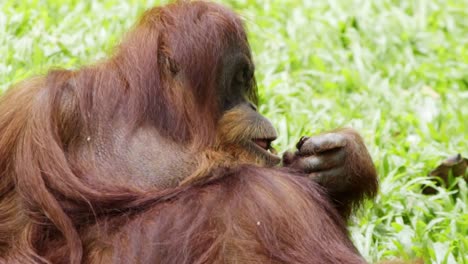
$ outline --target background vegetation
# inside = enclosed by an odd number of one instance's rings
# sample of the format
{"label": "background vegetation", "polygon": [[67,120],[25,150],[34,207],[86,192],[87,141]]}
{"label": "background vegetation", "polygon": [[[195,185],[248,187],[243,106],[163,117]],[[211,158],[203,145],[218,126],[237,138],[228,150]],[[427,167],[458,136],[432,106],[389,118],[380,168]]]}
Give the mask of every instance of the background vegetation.
{"label": "background vegetation", "polygon": [[[257,77],[262,98],[260,111],[272,119],[281,136],[277,142],[278,149],[291,148],[301,135],[308,135],[343,126],[351,126],[362,132],[380,173],[381,189],[375,204],[369,202],[353,219],[351,225],[352,236],[361,253],[370,261],[397,256],[407,259],[421,257],[428,263],[468,263],[468,190],[466,182],[457,181],[459,190],[441,190],[437,196],[423,196],[418,185],[427,180],[425,175],[448,155],[460,153],[468,157],[468,18],[468,0],[378,0],[307,0],[273,1],[233,0],[223,1],[245,17],[257,67]],[[35,74],[44,73],[51,66],[76,68],[104,57],[111,49],[144,9],[153,5],[159,1],[115,0],[86,1],[78,0],[1,0],[0,8],[0,90],[6,89],[10,84]]]}

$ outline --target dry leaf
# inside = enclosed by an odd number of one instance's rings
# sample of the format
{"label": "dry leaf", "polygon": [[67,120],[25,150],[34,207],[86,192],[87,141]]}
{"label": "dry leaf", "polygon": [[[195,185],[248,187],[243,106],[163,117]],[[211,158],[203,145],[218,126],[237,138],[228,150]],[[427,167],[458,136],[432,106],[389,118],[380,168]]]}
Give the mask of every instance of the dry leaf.
{"label": "dry leaf", "polygon": [[[463,177],[468,181],[468,176],[466,173],[468,165],[468,159],[461,156],[461,154],[457,154],[448,158],[444,161],[435,169],[429,173],[429,176],[433,176],[441,179],[443,181],[436,181],[436,185],[440,187],[441,183],[445,186],[449,186],[449,175],[452,175],[454,177]],[[430,186],[423,186],[423,194],[433,194],[438,193],[436,189]]]}

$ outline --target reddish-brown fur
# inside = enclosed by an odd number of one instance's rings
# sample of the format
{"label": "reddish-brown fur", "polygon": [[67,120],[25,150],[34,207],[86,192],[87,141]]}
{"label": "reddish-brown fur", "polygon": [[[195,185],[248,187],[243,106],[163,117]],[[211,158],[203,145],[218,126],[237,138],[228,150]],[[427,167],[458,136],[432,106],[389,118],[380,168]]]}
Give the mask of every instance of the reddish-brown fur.
{"label": "reddish-brown fur", "polygon": [[[260,167],[243,150],[236,150],[228,139],[239,135],[220,134],[222,120],[216,88],[217,77],[222,67],[221,54],[234,47],[250,54],[242,24],[235,14],[219,5],[202,2],[180,3],[149,10],[118,48],[115,54],[104,62],[75,71],[53,70],[46,75],[23,82],[2,97],[0,103],[0,263],[285,263],[365,263],[348,237],[346,222],[351,205],[376,192],[376,179],[372,164],[364,164],[371,178],[348,178],[355,193],[337,193],[339,204],[331,200],[330,192],[301,174],[285,169]],[[192,157],[190,175],[181,185],[162,188],[156,182],[136,176],[126,167],[120,167],[121,161],[111,159],[119,153],[124,161],[132,157],[119,150],[114,137],[124,139],[143,128],[143,135],[156,131],[164,140],[158,143],[176,142],[181,149],[176,155]],[[163,175],[186,173],[163,169]],[[178,71],[184,71],[184,78],[171,78]],[[255,90],[248,91],[251,102],[256,100]],[[356,162],[360,153],[353,153],[349,162]],[[357,176],[363,171],[357,169],[350,174]],[[342,194],[350,195],[350,202],[343,198]],[[140,168],[137,162],[131,169]]]}
{"label": "reddish-brown fur", "polygon": [[[139,206],[150,208],[139,208],[132,212],[121,212],[102,218],[98,223],[83,230],[84,263],[365,263],[349,240],[343,219],[335,212],[318,186],[308,179],[274,170],[248,166],[217,172],[223,174],[224,178],[200,186],[196,185],[171,191]],[[53,246],[47,245],[42,249],[53,263],[59,263],[69,255],[67,248],[60,242]]]}

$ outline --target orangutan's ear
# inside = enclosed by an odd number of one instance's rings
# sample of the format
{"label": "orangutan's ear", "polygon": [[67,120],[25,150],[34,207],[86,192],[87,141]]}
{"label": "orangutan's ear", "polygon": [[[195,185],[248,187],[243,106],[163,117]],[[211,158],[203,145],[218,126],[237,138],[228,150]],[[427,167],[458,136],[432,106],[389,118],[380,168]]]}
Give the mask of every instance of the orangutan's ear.
{"label": "orangutan's ear", "polygon": [[179,73],[180,69],[178,64],[173,58],[168,55],[163,53],[164,52],[160,52],[158,57],[160,64],[165,71],[169,73],[173,76],[177,75]]}
{"label": "orangutan's ear", "polygon": [[79,102],[77,97],[76,84],[76,77],[73,72],[66,70],[55,70],[49,72],[46,79],[47,91],[51,105],[51,113],[61,141],[65,147],[81,133],[76,132],[81,129],[82,120],[79,109]]}

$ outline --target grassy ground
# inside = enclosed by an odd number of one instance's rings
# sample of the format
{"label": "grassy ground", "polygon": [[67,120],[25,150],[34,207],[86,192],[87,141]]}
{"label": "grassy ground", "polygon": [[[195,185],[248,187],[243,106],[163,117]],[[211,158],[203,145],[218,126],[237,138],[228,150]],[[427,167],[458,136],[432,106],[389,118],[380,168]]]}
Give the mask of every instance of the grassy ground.
{"label": "grassy ground", "polygon": [[[257,67],[257,76],[262,98],[261,111],[273,120],[281,135],[277,144],[280,149],[292,147],[299,137],[342,126],[351,126],[362,132],[380,173],[381,190],[375,204],[367,203],[351,222],[352,236],[361,253],[370,261],[396,256],[406,258],[423,257],[427,263],[468,263],[468,188],[465,182],[459,181],[459,194],[443,190],[437,195],[428,197],[421,194],[418,185],[426,180],[425,175],[445,157],[459,152],[468,157],[468,19],[468,0],[418,0],[410,1],[382,0],[376,1],[354,0],[231,1],[225,2],[245,17]],[[0,89],[6,89],[9,84],[37,73],[44,73],[49,66],[78,67],[104,57],[142,10],[154,4],[154,1],[118,0],[89,1],[67,0],[2,0],[0,6]]]}

